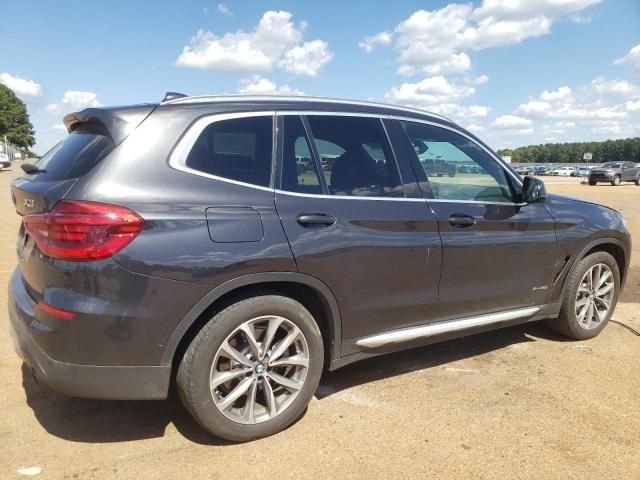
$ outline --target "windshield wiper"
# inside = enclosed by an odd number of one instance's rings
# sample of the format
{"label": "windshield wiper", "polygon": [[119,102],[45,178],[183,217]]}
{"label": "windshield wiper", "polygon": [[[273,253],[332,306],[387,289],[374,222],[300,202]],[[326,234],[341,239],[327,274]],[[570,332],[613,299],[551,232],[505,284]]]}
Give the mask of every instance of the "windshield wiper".
{"label": "windshield wiper", "polygon": [[25,173],[30,174],[42,173],[46,173],[46,170],[40,168],[33,164],[27,163],[21,165],[21,167]]}

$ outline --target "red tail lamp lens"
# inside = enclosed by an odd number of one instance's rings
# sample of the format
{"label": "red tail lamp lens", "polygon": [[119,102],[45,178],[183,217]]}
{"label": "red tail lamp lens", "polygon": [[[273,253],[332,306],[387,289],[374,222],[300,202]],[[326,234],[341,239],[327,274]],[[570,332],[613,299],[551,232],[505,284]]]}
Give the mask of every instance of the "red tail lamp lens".
{"label": "red tail lamp lens", "polygon": [[23,220],[26,232],[33,237],[42,253],[53,258],[72,261],[91,261],[109,258],[130,243],[143,229],[144,221],[140,216],[128,208],[117,205],[103,203],[71,200],[62,200],[50,212],[25,216]]}

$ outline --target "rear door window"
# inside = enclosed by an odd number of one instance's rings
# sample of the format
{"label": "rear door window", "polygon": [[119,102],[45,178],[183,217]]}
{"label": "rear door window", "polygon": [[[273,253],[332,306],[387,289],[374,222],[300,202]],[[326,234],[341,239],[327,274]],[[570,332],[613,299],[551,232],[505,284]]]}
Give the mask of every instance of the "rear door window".
{"label": "rear door window", "polygon": [[236,181],[264,187],[268,186],[270,181],[272,158],[272,140],[273,122],[272,116],[260,116],[225,120],[214,122],[205,127],[194,144],[186,160],[186,166],[194,170]]}
{"label": "rear door window", "polygon": [[367,117],[310,115],[307,118],[318,154],[326,185],[330,194],[346,196],[403,197],[404,193],[396,163],[387,140],[386,135],[380,119]]}
{"label": "rear door window", "polygon": [[322,194],[323,190],[315,160],[314,160],[306,134],[304,126],[300,117],[295,115],[284,116],[284,132],[282,164],[282,176],[281,183],[282,189],[292,192],[311,194]]}
{"label": "rear door window", "polygon": [[52,181],[63,180],[81,177],[87,173],[115,148],[111,139],[104,135],[90,131],[76,130],[69,135],[38,160],[35,165],[46,172],[36,174],[38,180]]}

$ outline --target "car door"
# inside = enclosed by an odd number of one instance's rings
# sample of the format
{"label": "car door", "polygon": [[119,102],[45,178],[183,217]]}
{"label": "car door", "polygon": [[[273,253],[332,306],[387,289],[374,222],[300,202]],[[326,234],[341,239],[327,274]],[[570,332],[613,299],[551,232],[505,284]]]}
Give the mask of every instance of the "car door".
{"label": "car door", "polygon": [[310,112],[303,116],[282,111],[278,116],[278,162],[280,182],[276,194],[276,206],[300,272],[318,278],[328,286],[336,297],[342,320],[343,355],[355,352],[354,339],[378,332],[424,322],[436,315],[441,258],[441,244],[435,215],[424,207],[424,199],[410,198],[406,192],[408,184],[417,193],[415,178],[401,177],[381,119],[371,116],[328,114]]}
{"label": "car door", "polygon": [[[523,205],[517,202],[517,189],[521,187],[520,180],[483,147],[469,136],[452,128],[421,122],[399,120],[409,147],[404,149],[415,166],[420,186],[431,209],[437,217],[443,248],[442,272],[439,287],[440,318],[454,318],[545,304],[553,277],[556,249],[555,222],[543,203]],[[451,177],[430,176],[422,167],[429,158],[438,158],[451,165],[457,173]],[[478,173],[461,173],[460,165],[474,165],[473,169],[466,168],[461,171]]]}

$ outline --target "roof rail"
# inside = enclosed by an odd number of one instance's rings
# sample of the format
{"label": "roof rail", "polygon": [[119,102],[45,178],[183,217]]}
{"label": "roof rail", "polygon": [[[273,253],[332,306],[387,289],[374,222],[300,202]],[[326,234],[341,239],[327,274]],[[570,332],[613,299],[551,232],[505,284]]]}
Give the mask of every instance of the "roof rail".
{"label": "roof rail", "polygon": [[188,97],[188,95],[182,93],[170,91],[166,92],[165,96],[162,101],[162,103],[168,102],[169,101]]}
{"label": "roof rail", "polygon": [[304,96],[272,95],[223,94],[221,95],[181,96],[177,98],[171,98],[167,100],[163,100],[162,104],[208,103],[219,102],[258,101],[262,100],[283,101],[297,101],[327,103],[336,103],[343,104],[387,108],[414,113],[426,114],[446,120],[453,123],[455,122],[443,115],[429,111],[416,108],[384,103],[349,99],[345,99],[334,97]]}

